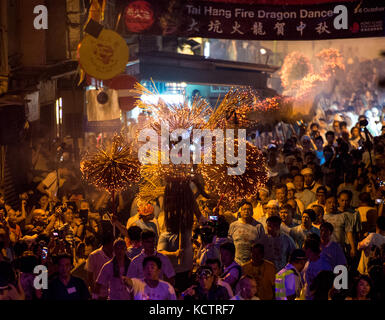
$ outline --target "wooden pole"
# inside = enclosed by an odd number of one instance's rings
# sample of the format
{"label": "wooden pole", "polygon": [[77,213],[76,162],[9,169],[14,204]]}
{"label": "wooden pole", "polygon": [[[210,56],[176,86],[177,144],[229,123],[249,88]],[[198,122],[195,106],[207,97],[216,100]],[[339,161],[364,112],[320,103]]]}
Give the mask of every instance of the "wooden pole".
{"label": "wooden pole", "polygon": [[8,19],[7,8],[8,8],[6,0],[0,0],[0,95],[8,91],[9,64],[8,63]]}
{"label": "wooden pole", "polygon": [[[112,199],[112,209],[113,213],[112,211],[113,216],[117,217],[116,216],[116,212],[115,201],[115,193],[114,189],[111,193]],[[116,235],[116,231],[115,224],[113,224],[113,233],[114,239]]]}
{"label": "wooden pole", "polygon": [[[179,250],[183,249],[182,248],[182,238],[181,227],[181,223],[180,221],[179,231]],[[178,265],[181,265],[182,260],[180,254],[178,257]],[[179,220],[181,221],[182,219]]]}

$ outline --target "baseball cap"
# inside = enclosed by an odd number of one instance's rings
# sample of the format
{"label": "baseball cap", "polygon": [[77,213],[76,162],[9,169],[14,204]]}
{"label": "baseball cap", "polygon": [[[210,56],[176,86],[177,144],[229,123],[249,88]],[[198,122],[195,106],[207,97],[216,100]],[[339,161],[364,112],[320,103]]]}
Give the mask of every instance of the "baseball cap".
{"label": "baseball cap", "polygon": [[269,200],[266,206],[267,207],[279,207],[279,204],[277,200]]}
{"label": "baseball cap", "polygon": [[289,261],[292,262],[300,260],[307,260],[307,257],[304,251],[305,250],[300,249],[297,249],[293,250],[290,256],[290,257]]}
{"label": "baseball cap", "polygon": [[301,174],[304,175],[312,175],[313,173],[312,169],[310,168],[305,168],[301,170]]}
{"label": "baseball cap", "polygon": [[288,190],[295,190],[296,189],[293,183],[291,182],[290,182],[286,184]]}

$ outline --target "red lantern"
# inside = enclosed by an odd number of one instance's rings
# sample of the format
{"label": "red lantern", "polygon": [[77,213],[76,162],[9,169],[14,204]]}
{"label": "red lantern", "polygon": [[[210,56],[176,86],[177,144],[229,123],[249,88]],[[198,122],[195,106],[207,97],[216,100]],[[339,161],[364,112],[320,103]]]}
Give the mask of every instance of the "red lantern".
{"label": "red lantern", "polygon": [[137,33],[142,32],[148,29],[153,25],[154,21],[154,12],[152,7],[149,2],[140,0],[141,1],[135,1],[131,3],[126,7],[125,12],[125,23],[128,31],[130,32]]}

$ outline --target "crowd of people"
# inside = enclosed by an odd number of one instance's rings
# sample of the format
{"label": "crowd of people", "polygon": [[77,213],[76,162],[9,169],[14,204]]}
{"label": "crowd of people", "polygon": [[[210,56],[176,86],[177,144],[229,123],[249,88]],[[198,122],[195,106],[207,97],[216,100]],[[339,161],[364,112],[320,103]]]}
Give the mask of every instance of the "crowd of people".
{"label": "crowd of people", "polygon": [[[385,196],[385,126],[377,121],[376,126],[382,125],[380,132],[369,131],[372,121],[362,114],[349,130],[345,121],[338,117],[329,123],[325,121],[297,125],[285,138],[262,147],[269,173],[268,183],[255,196],[237,203],[218,205],[191,181],[191,191],[198,210],[191,227],[178,234],[168,226],[165,218],[163,197],[144,204],[137,201],[138,187],[134,186],[118,194],[117,215],[112,215],[114,205],[109,194],[95,189],[82,181],[78,167],[72,160],[71,150],[63,147],[58,161],[49,167],[49,157],[39,148],[34,149],[34,189],[25,189],[17,206],[8,204],[3,194],[0,195],[0,299],[9,300],[205,300],[335,300],[343,299],[364,300],[380,300],[385,298],[385,214],[383,209]],[[334,285],[336,265],[346,267],[348,287]],[[48,287],[36,286],[35,266],[47,267]],[[95,150],[98,142],[95,136],[91,136],[86,146],[88,151]],[[260,134],[249,135],[249,141],[257,144],[256,139]]]}

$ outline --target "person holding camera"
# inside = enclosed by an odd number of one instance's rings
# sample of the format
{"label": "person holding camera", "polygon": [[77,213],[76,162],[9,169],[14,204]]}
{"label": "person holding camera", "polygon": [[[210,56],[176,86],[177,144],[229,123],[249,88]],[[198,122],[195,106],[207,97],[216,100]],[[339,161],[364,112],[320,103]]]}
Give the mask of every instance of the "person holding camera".
{"label": "person holding camera", "polygon": [[192,286],[182,293],[182,297],[187,301],[195,300],[206,301],[212,301],[229,300],[229,296],[228,292],[226,288],[218,284],[216,277],[213,272],[212,268],[209,266],[202,266],[198,268],[196,273],[197,279],[197,284]]}
{"label": "person holding camera", "polygon": [[61,235],[66,241],[71,243],[75,241],[82,241],[80,239],[84,226],[84,221],[80,219],[75,219],[73,209],[72,207],[68,207],[67,204],[55,207],[55,213],[50,217],[50,221],[48,225],[45,230],[45,234],[50,234],[54,230],[58,231]]}
{"label": "person holding camera", "polygon": [[220,259],[220,254],[219,250],[215,245],[213,242],[214,236],[214,232],[211,227],[207,226],[203,226],[205,227],[199,228],[199,235],[198,235],[201,244],[196,256],[196,264],[200,266],[205,265],[208,259]]}

